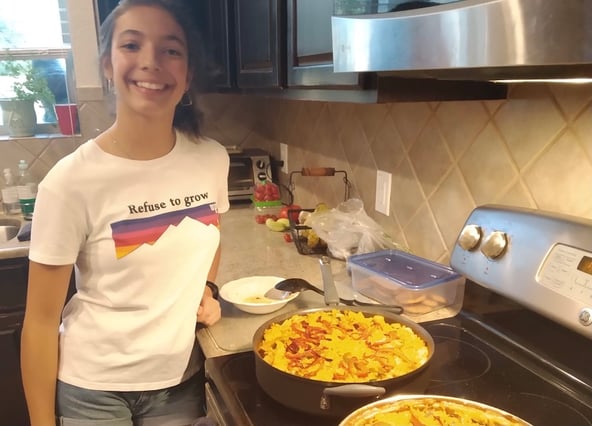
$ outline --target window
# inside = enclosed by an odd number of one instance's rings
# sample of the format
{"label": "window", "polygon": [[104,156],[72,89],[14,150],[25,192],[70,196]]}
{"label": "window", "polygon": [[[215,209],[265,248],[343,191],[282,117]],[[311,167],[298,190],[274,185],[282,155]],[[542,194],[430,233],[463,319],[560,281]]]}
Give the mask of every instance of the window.
{"label": "window", "polygon": [[[45,77],[56,103],[76,103],[73,67],[71,52],[69,26],[67,14],[67,0],[21,0],[17,2],[0,0],[0,100],[14,97],[13,83],[23,79],[10,74],[8,63],[26,65]],[[36,102],[35,107],[39,133],[54,133],[56,119],[53,104],[46,102]],[[0,134],[7,134],[3,119],[0,115]]]}

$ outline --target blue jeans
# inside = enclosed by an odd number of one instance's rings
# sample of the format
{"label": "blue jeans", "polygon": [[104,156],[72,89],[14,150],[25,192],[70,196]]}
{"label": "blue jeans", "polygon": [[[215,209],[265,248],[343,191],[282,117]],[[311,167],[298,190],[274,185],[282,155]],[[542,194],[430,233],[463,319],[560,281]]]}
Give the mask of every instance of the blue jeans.
{"label": "blue jeans", "polygon": [[57,386],[56,397],[58,424],[62,426],[163,426],[216,425],[203,417],[205,413],[205,397],[203,373],[201,372],[190,379],[178,385],[165,389],[150,391],[132,391],[128,392],[88,390],[58,381]]}

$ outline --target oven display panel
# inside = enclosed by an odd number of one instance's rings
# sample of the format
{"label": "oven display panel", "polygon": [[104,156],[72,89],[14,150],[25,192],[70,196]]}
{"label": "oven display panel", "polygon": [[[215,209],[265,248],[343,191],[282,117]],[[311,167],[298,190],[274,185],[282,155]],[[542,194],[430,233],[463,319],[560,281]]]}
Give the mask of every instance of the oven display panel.
{"label": "oven display panel", "polygon": [[592,257],[587,256],[583,256],[580,261],[577,267],[578,270],[590,275],[592,275]]}
{"label": "oven display panel", "polygon": [[562,244],[556,244],[550,251],[539,269],[537,276],[537,282],[544,286],[572,299],[588,304],[592,304],[592,253],[570,246]]}

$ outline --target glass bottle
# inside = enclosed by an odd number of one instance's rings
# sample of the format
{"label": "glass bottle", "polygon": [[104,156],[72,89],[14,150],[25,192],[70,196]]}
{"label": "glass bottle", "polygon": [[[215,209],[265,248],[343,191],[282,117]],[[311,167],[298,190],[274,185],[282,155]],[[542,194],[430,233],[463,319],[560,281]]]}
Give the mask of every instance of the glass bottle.
{"label": "glass bottle", "polygon": [[18,191],[14,177],[10,168],[5,168],[3,171],[3,178],[4,184],[1,191],[2,196],[2,200],[3,210],[5,214],[21,214],[21,209],[18,195]]}
{"label": "glass bottle", "polygon": [[18,195],[20,206],[24,219],[28,220],[32,220],[37,190],[37,181],[30,175],[28,168],[28,163],[24,160],[20,160],[18,167],[19,167],[18,186]]}

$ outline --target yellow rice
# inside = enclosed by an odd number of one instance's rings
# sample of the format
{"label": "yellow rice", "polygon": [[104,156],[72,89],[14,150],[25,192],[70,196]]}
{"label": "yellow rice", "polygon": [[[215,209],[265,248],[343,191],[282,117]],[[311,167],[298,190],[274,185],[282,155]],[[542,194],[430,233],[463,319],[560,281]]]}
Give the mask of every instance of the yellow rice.
{"label": "yellow rice", "polygon": [[291,374],[315,380],[337,382],[365,382],[390,379],[404,375],[420,367],[427,362],[429,353],[426,342],[409,327],[398,322],[388,323],[382,315],[365,316],[362,312],[334,309],[334,310],[295,315],[279,323],[274,323],[264,331],[262,340],[258,350],[263,359],[274,367]]}

